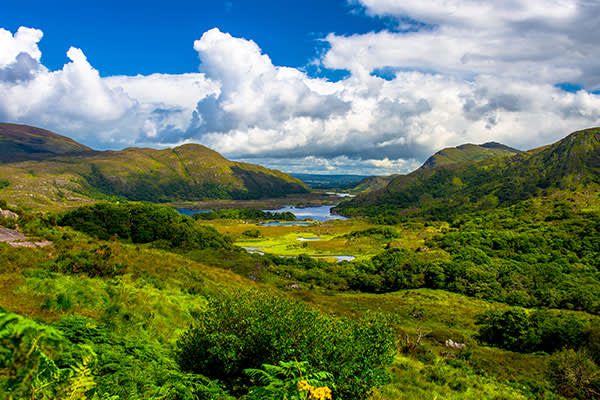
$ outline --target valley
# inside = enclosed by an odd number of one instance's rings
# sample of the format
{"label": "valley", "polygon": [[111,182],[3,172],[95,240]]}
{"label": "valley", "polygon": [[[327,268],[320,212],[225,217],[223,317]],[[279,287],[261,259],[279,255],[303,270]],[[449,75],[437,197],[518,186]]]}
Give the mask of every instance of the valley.
{"label": "valley", "polygon": [[[212,152],[190,148],[160,151],[165,159],[184,150],[196,169],[189,176],[203,176],[204,157],[216,157],[234,172],[239,168],[270,176],[254,180],[241,199],[229,192],[216,191],[210,198],[166,190],[160,179],[171,179],[164,160],[156,163],[152,175],[140,166],[157,156],[154,150],[58,157],[0,164],[0,174],[9,183],[0,189],[0,208],[16,213],[0,218],[2,230],[45,246],[15,247],[0,241],[0,344],[11,351],[0,352],[1,386],[11,398],[186,399],[279,399],[283,391],[303,399],[312,396],[299,382],[304,381],[335,399],[592,399],[600,391],[600,192],[597,163],[599,129],[574,133],[556,144],[522,153],[493,143],[493,152],[469,145],[437,153],[436,162],[409,174],[352,183],[364,187],[356,197],[339,197],[334,190],[353,191],[339,175],[343,188],[312,189],[280,172],[256,166],[236,166]],[[147,190],[165,195],[164,202],[146,201],[132,183],[138,178],[152,183]],[[109,183],[84,177],[81,160],[89,161]],[[67,175],[71,184],[89,188],[63,197],[56,194]],[[270,190],[293,187],[292,194]],[[135,164],[123,159],[135,154]],[[364,188],[376,180],[378,188]]]}

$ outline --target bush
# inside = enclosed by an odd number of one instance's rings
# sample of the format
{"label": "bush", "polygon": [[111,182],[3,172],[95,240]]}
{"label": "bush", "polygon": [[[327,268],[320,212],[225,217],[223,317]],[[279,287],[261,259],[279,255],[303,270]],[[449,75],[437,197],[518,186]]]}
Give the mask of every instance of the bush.
{"label": "bush", "polygon": [[113,249],[108,245],[101,245],[91,249],[87,249],[75,252],[69,251],[64,251],[53,261],[47,264],[50,270],[66,274],[77,274],[84,273],[91,277],[112,277],[124,273],[127,266],[114,260],[117,258],[113,256]]}
{"label": "bush", "polygon": [[208,310],[198,317],[195,328],[190,329],[179,339],[177,347],[177,359],[182,369],[205,375],[210,378],[222,380],[232,391],[243,392],[239,389],[249,384],[243,370],[251,368],[259,368],[264,364],[274,364],[281,360],[303,360],[318,370],[331,372],[337,385],[335,398],[356,399],[365,399],[373,387],[387,381],[388,375],[385,368],[392,360],[394,345],[392,328],[388,318],[377,315],[371,315],[356,321],[333,318],[310,308],[303,303],[274,293],[253,291],[230,291],[212,294]]}
{"label": "bush", "polygon": [[400,232],[396,229],[389,227],[377,227],[373,228],[365,229],[367,230],[354,231],[344,236],[350,238],[369,237],[376,236],[380,236],[386,239],[391,239],[400,238],[401,236]]}
{"label": "bush", "polygon": [[247,230],[241,233],[243,234],[241,235],[252,238],[257,238],[262,237],[262,235],[260,231],[256,229],[251,229],[253,230]]}
{"label": "bush", "polygon": [[554,387],[555,391],[561,395],[568,398],[587,399],[598,398],[600,395],[600,368],[596,365],[585,351],[577,351],[570,349],[558,352],[552,355],[549,362],[548,372],[549,378]]}
{"label": "bush", "polygon": [[526,352],[544,351],[550,353],[566,347],[571,348],[578,348],[585,345],[587,341],[591,343],[596,340],[591,329],[592,323],[589,319],[565,312],[555,312],[543,310],[535,311],[529,313],[523,309],[516,308],[503,311],[491,311],[476,316],[476,324],[480,326],[479,330],[478,339],[485,343],[513,351]]}

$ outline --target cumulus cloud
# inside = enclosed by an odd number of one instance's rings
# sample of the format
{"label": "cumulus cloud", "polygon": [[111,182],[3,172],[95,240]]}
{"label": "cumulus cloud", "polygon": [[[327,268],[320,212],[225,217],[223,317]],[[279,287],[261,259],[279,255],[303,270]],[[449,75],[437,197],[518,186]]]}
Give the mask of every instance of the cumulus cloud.
{"label": "cumulus cloud", "polygon": [[405,68],[455,75],[468,79],[478,74],[489,74],[536,82],[577,82],[585,84],[592,90],[599,88],[598,72],[600,65],[600,45],[591,38],[590,32],[598,32],[599,2],[584,0],[520,0],[505,2],[484,2],[476,0],[437,0],[424,2],[419,0],[359,0],[369,14],[392,16],[405,23],[405,18],[410,18],[426,27],[406,32],[374,32],[362,35],[340,36],[329,34],[326,39],[332,47],[322,60],[324,66],[332,68],[349,68],[355,74],[373,71],[378,68],[392,67]]}
{"label": "cumulus cloud", "polygon": [[[312,77],[300,69],[275,65],[253,40],[235,37],[216,28],[206,31],[193,45],[199,56],[199,72],[175,75],[165,74],[101,77],[80,48],[72,48],[66,53],[70,61],[59,70],[51,71],[40,63],[41,55],[38,45],[43,33],[37,29],[21,28],[14,34],[0,28],[0,120],[38,125],[62,133],[97,148],[120,148],[132,145],[162,147],[198,141],[232,158],[256,162],[287,171],[383,174],[409,172],[434,152],[446,146],[494,141],[525,149],[547,144],[575,130],[600,124],[600,96],[593,91],[600,88],[600,44],[595,39],[600,32],[600,4],[586,0],[539,0],[500,2],[482,2],[474,0],[359,0],[368,15],[395,18],[399,27],[409,29],[340,36],[331,33],[323,39],[331,46],[315,62],[319,68],[347,69],[351,75],[337,82]],[[581,91],[567,92],[558,86],[567,81],[584,87]]]}

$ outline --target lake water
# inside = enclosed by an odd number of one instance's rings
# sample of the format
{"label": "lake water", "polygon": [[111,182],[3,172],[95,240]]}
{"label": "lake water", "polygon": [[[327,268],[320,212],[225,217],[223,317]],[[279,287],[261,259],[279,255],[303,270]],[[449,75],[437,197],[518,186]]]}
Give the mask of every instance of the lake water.
{"label": "lake water", "polygon": [[322,256],[311,256],[314,258],[336,258],[336,262],[347,261],[351,261],[355,260],[356,257],[352,256],[340,255],[324,255]]}
{"label": "lake water", "polygon": [[[347,261],[352,261],[356,258],[354,256],[340,255],[324,255],[320,256],[310,256],[315,259],[322,258],[335,258],[336,262]],[[263,247],[241,246],[243,248],[249,253],[254,254],[265,255],[265,253],[261,250],[266,249]],[[295,258],[296,256],[279,255],[278,257],[283,258]]]}
{"label": "lake water", "polygon": [[309,226],[313,224],[310,222],[289,222],[273,221],[272,221],[260,224],[262,226]]}
{"label": "lake water", "polygon": [[175,210],[182,214],[189,216],[193,216],[194,214],[201,213],[205,213],[215,211],[211,209],[204,209],[196,210],[184,208],[175,208]]}
{"label": "lake water", "polygon": [[308,207],[300,208],[291,206],[287,206],[283,208],[275,210],[263,210],[275,213],[290,212],[294,214],[298,220],[308,219],[319,221],[326,221],[335,219],[340,220],[344,220],[348,218],[338,215],[332,214],[331,209],[336,206],[332,205],[323,205],[325,206],[312,207]]}

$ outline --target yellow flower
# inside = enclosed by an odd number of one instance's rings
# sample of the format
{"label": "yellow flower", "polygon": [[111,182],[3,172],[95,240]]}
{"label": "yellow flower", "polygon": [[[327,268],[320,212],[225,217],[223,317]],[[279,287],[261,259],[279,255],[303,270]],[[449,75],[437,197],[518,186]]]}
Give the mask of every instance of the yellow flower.
{"label": "yellow flower", "polygon": [[310,391],[314,390],[314,387],[309,384],[308,381],[304,380],[302,380],[298,382],[298,390],[301,391]]}
{"label": "yellow flower", "polygon": [[309,399],[312,400],[332,400],[332,396],[331,391],[328,387],[324,387],[314,388],[310,391],[310,395]]}

